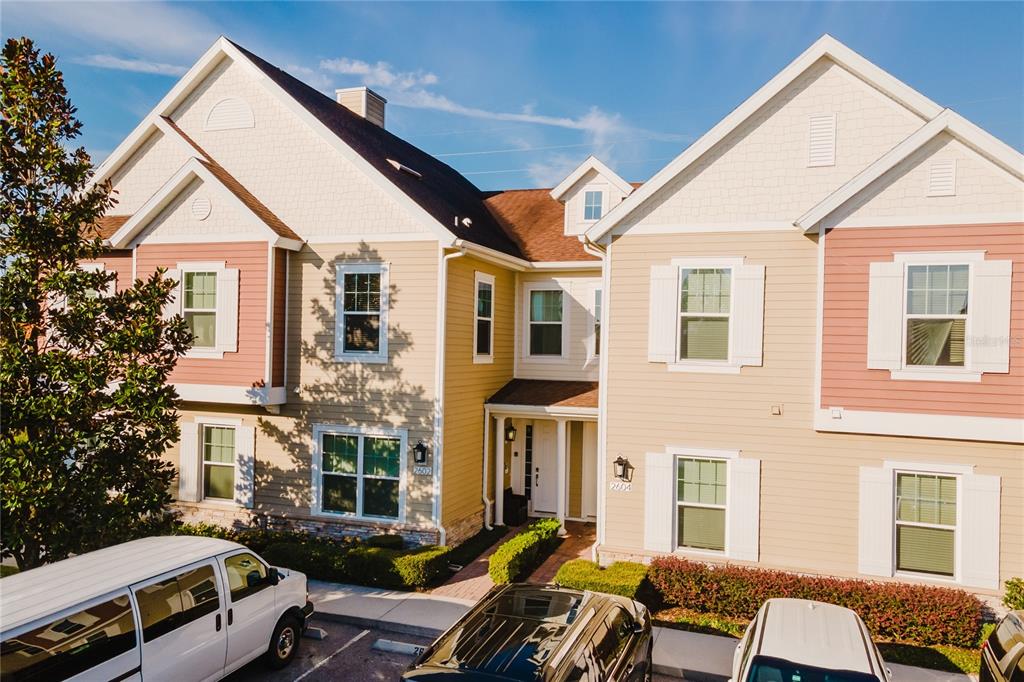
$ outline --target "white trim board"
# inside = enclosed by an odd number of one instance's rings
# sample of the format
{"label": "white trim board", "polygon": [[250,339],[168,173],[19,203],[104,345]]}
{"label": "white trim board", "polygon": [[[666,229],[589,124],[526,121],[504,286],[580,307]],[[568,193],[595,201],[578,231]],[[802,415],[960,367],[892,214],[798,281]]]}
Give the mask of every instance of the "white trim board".
{"label": "white trim board", "polygon": [[[862,411],[856,411],[830,407],[815,410],[814,428],[819,431],[881,435],[927,437],[935,438],[989,442],[1024,443],[1024,419],[1019,419],[957,415]],[[833,418],[833,411],[838,411],[840,418]]]}
{"label": "white trim board", "polygon": [[182,401],[250,405],[278,405],[286,403],[286,392],[285,387],[265,387],[253,388],[241,386],[232,386],[205,384],[177,383],[173,385]]}
{"label": "white trim board", "polygon": [[743,124],[749,118],[821,58],[828,58],[902,105],[925,121],[934,118],[943,110],[940,106],[827,34],[825,34],[774,77],[661,170],[653,178],[636,190],[587,231],[586,236],[594,243],[604,238],[629,215],[687,168]]}
{"label": "white trim board", "polygon": [[[565,194],[590,171],[594,171],[609,181],[625,195],[629,195],[633,190],[633,186],[620,177],[605,164],[591,154],[549,193],[553,200],[560,201]],[[606,196],[602,198],[603,203],[607,198],[607,191]]]}
{"label": "white trim board", "polygon": [[576,420],[597,420],[599,415],[599,408],[581,407],[538,406],[509,404],[486,403],[485,407],[492,416],[511,417],[541,417],[556,418],[561,417]]}

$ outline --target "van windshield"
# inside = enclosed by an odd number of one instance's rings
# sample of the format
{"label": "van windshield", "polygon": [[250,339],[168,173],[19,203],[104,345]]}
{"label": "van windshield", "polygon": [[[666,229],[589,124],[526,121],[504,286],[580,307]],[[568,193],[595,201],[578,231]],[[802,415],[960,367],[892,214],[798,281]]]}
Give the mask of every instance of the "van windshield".
{"label": "van windshield", "polygon": [[745,682],[880,682],[877,677],[868,673],[846,670],[832,670],[792,663],[783,659],[771,657],[756,656],[752,664]]}

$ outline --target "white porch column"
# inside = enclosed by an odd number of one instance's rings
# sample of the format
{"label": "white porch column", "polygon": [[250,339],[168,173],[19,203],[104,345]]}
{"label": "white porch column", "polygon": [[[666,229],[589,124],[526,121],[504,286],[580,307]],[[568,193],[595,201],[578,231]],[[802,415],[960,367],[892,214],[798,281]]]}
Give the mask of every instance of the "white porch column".
{"label": "white porch column", "polygon": [[556,431],[557,451],[556,459],[557,463],[556,517],[561,525],[559,535],[565,535],[565,522],[567,503],[566,495],[567,475],[567,422],[565,418],[557,418],[556,423],[557,427]]}
{"label": "white porch column", "polygon": [[495,510],[494,525],[504,525],[503,510],[503,493],[504,445],[505,417],[496,417],[496,422],[494,436],[494,506]]}

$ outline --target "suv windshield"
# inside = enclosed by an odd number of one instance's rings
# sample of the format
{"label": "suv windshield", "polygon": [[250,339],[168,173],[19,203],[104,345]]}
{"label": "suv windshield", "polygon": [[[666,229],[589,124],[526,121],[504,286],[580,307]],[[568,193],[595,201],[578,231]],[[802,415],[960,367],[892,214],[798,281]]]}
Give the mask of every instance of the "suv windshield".
{"label": "suv windshield", "polygon": [[797,664],[778,658],[758,656],[754,660],[747,677],[747,682],[879,682],[877,677],[870,674],[846,670],[831,670]]}

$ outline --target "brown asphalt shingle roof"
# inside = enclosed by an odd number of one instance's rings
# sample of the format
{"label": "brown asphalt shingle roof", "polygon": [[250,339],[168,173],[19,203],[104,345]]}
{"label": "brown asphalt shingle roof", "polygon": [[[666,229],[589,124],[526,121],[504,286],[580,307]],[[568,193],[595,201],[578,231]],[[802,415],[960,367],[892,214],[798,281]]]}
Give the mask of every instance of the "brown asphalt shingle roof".
{"label": "brown asphalt shingle roof", "polygon": [[595,261],[599,259],[586,253],[577,237],[564,235],[564,204],[550,197],[550,189],[526,189],[522,190],[510,190],[492,193],[486,200],[486,205],[505,230],[516,241],[525,257],[531,261]]}
{"label": "brown asphalt shingle roof", "polygon": [[106,215],[98,219],[93,227],[84,229],[85,236],[90,238],[94,237],[98,237],[102,239],[108,239],[116,233],[120,228],[131,216],[129,215]]}
{"label": "brown asphalt shingle roof", "polygon": [[491,404],[598,408],[598,382],[582,381],[539,380],[513,379],[486,401]]}
{"label": "brown asphalt shingle roof", "polygon": [[[517,257],[523,257],[518,246],[501,227],[485,206],[484,194],[460,173],[432,156],[364,118],[242,47],[232,43],[258,68],[326,127],[458,238]],[[393,167],[389,158],[418,173],[419,177]],[[465,217],[471,219],[471,225],[462,224]]]}

